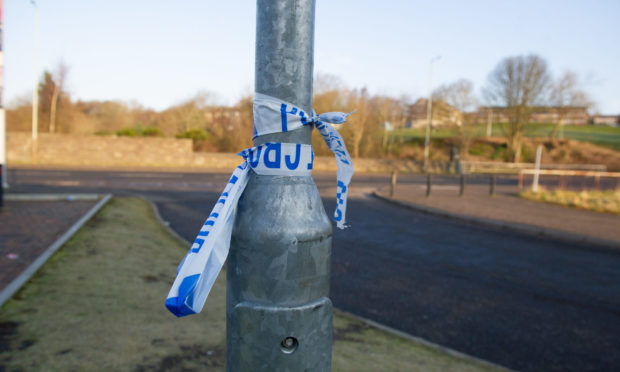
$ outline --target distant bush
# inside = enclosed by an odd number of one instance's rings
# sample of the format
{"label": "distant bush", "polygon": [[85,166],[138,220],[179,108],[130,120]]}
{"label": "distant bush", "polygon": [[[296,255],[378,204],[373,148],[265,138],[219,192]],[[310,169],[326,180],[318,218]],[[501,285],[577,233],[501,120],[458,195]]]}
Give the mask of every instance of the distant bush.
{"label": "distant bush", "polygon": [[205,151],[206,148],[209,148],[211,137],[205,130],[199,129],[191,129],[184,132],[176,134],[176,138],[184,138],[191,139],[193,143],[193,147],[194,151]]}
{"label": "distant bush", "polygon": [[146,127],[142,132],[142,136],[147,137],[164,137],[164,133],[162,131],[159,127]]}
{"label": "distant bush", "polygon": [[115,133],[117,136],[140,137],[163,137],[164,135],[160,128],[156,127],[150,127],[142,128],[141,125],[137,125],[137,126],[129,128],[124,128],[116,131]]}
{"label": "distant bush", "polygon": [[135,128],[125,128],[123,129],[118,130],[114,133],[118,136],[123,136],[134,137],[138,136],[138,133]]}
{"label": "distant bush", "polygon": [[195,141],[201,141],[209,139],[209,135],[205,130],[199,129],[191,129],[181,133],[176,134],[176,138],[186,138],[191,139]]}

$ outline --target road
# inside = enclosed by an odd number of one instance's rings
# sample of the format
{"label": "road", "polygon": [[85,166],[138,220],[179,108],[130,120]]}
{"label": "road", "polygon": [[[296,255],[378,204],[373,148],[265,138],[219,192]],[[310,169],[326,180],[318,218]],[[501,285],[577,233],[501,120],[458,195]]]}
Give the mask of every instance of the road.
{"label": "road", "polygon": [[[364,195],[370,190],[387,184],[389,176],[357,175],[352,184],[347,216],[352,227],[343,231],[334,229],[331,298],[336,307],[425,339],[514,369],[529,371],[548,370],[620,370],[620,252],[532,237],[423,214],[388,204]],[[117,195],[135,195],[145,197],[156,203],[163,217],[185,239],[192,241],[230,175],[219,173],[192,173],[81,171],[13,169],[9,171],[10,192],[111,192]],[[334,207],[335,174],[316,174],[315,178],[324,199],[326,211],[330,214]],[[424,178],[419,176],[400,176],[399,182],[424,184]]]}

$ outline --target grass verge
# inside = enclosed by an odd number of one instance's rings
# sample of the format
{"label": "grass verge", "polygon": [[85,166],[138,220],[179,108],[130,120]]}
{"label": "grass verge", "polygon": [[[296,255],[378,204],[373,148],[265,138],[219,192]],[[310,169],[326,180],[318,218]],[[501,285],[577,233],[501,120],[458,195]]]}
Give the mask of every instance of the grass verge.
{"label": "grass verge", "polygon": [[530,190],[521,192],[519,195],[524,198],[531,200],[549,203],[558,204],[563,206],[605,213],[620,214],[620,191],[579,191],[581,192],[560,190],[550,191],[542,189],[535,193]]}
{"label": "grass verge", "polygon": [[[0,371],[101,371],[162,371],[223,370],[225,363],[225,275],[220,275],[201,314],[180,319],[173,317],[164,307],[163,303],[178,264],[186,249],[157,222],[147,201],[134,198],[114,198],[83,228],[48,261],[29,283],[0,309]],[[333,371],[372,371],[381,370],[400,371],[423,370],[427,371],[456,370],[468,371],[491,370],[491,366],[449,354],[431,347],[404,339],[366,325],[351,317],[337,313],[334,322]]]}

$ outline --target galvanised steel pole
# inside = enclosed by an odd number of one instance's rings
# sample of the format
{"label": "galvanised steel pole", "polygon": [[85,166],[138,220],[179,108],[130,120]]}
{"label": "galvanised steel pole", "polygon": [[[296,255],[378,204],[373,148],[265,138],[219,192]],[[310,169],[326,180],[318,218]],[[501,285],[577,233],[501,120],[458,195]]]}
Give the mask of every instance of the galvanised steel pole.
{"label": "galvanised steel pole", "polygon": [[[331,350],[333,309],[329,297],[332,228],[312,177],[260,176],[252,172],[249,182],[239,202],[227,265],[227,371],[329,371],[331,367]],[[257,18],[255,84],[255,91],[296,104],[308,112],[312,112],[313,55],[315,0],[257,0]],[[255,145],[269,142],[312,143],[310,126],[291,132],[258,136],[254,141]]]}
{"label": "galvanised steel pole", "polygon": [[6,133],[4,101],[4,69],[3,46],[3,38],[4,26],[3,21],[4,11],[3,0],[0,0],[0,206],[2,206],[3,200],[3,189],[7,187],[8,185],[6,181],[7,177],[6,160]]}
{"label": "galvanised steel pole", "polygon": [[39,83],[38,78],[38,69],[37,65],[38,55],[38,34],[39,12],[38,7],[35,1],[31,0],[31,2],[34,7],[34,56],[33,60],[34,70],[34,81],[32,103],[32,157],[34,161],[37,155],[38,149],[38,87]]}

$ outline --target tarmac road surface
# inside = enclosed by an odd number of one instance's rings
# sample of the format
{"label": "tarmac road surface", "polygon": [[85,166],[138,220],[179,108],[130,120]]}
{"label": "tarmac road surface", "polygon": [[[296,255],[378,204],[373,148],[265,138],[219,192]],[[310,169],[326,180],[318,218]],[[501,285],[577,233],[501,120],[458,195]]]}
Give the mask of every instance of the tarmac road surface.
{"label": "tarmac road surface", "polygon": [[[514,369],[529,371],[550,370],[586,371],[591,370],[620,370],[620,252],[606,249],[537,238],[420,213],[364,196],[367,191],[387,184],[389,176],[355,175],[347,215],[351,228],[344,230],[334,229],[331,298],[336,307],[425,339]],[[164,219],[184,238],[192,241],[229,177],[226,173],[186,173],[9,169],[10,192],[94,192],[144,196],[156,203]],[[335,198],[335,174],[316,174],[315,178],[324,198],[325,210],[331,216]],[[424,176],[399,176],[399,182],[425,183]]]}

